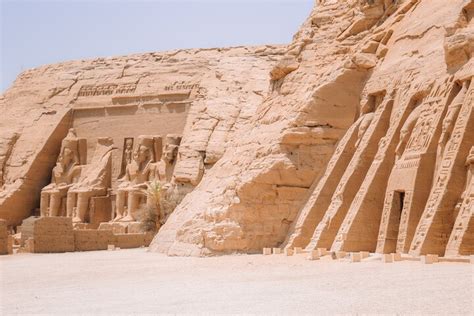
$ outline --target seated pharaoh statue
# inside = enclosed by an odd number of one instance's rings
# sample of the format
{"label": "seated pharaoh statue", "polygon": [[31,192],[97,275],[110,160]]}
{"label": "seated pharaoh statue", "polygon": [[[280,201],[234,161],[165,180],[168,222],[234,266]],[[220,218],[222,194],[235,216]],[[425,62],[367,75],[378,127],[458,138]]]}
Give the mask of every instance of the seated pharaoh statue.
{"label": "seated pharaoh statue", "polygon": [[133,158],[131,163],[127,164],[124,177],[119,180],[116,196],[116,216],[114,221],[131,222],[136,220],[135,215],[143,201],[146,201],[147,189],[150,182],[154,180],[155,170],[155,138],[152,136],[139,136],[137,141],[138,145],[133,154]]}
{"label": "seated pharaoh statue", "polygon": [[[84,146],[80,146],[80,142],[85,141],[78,139],[74,129],[70,129],[67,136],[63,139],[60,154],[55,167],[53,168],[52,175],[52,182],[41,190],[40,208],[41,216],[59,216],[65,214],[62,214],[65,207],[63,200],[67,195],[68,191],[73,184],[78,181],[81,173],[81,164],[80,149],[85,148]],[[84,157],[86,153],[81,151]]]}
{"label": "seated pharaoh statue", "polygon": [[101,196],[106,196],[111,186],[112,162],[112,151],[116,149],[113,145],[113,139],[106,137],[98,139],[94,155],[90,164],[86,165],[83,169],[82,174],[78,182],[72,185],[67,194],[67,217],[73,217],[73,223],[82,223],[86,222],[87,217],[91,204],[91,198]]}
{"label": "seated pharaoh statue", "polygon": [[166,143],[163,152],[162,158],[157,162],[156,175],[156,179],[163,185],[172,182],[172,178],[175,164],[178,153],[179,146],[181,141],[181,136],[173,135],[166,135]]}

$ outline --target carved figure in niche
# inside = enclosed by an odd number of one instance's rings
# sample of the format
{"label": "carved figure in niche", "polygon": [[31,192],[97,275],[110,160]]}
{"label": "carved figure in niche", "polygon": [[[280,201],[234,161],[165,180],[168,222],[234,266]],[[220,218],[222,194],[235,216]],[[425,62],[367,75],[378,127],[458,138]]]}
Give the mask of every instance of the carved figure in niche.
{"label": "carved figure in niche", "polygon": [[146,198],[147,185],[153,178],[155,165],[154,164],[154,142],[153,137],[139,136],[138,141],[138,145],[133,155],[133,159],[131,163],[127,165],[124,177],[118,181],[121,182],[118,187],[116,201],[116,216],[114,221],[122,221],[127,222],[135,220],[134,215],[140,205],[141,200]]}
{"label": "carved figure in niche", "polygon": [[400,159],[404,151],[412,133],[417,121],[420,116],[422,108],[421,106],[418,106],[411,112],[400,131],[400,139],[396,149],[396,160]]}
{"label": "carved figure in niche", "polygon": [[66,198],[69,188],[79,179],[81,172],[79,153],[79,141],[74,129],[70,129],[67,136],[63,139],[60,154],[57,162],[52,172],[52,183],[42,189],[41,195],[40,206],[41,216],[59,216],[62,208],[62,201],[65,196]]}
{"label": "carved figure in niche", "polygon": [[127,165],[131,163],[133,158],[133,148],[134,142],[133,138],[125,138],[124,143],[124,147],[123,151],[122,160],[121,170],[119,178],[122,178],[125,174],[125,170]]}
{"label": "carved figure in niche", "polygon": [[474,176],[474,146],[473,146],[470,151],[467,158],[465,163],[467,170],[467,174],[466,181],[463,192],[455,207],[453,215],[453,219],[454,217],[455,221],[461,209],[463,202],[466,197],[468,193],[471,182]]}
{"label": "carved figure in niche", "polygon": [[435,172],[439,171],[439,167],[443,157],[447,144],[451,137],[452,132],[461,107],[465,96],[467,92],[468,88],[468,83],[469,82],[465,81],[462,86],[461,90],[459,92],[453,100],[443,121],[442,126],[442,130],[441,135],[439,139],[437,150],[437,154]]}
{"label": "carved figure in niche", "polygon": [[466,195],[469,188],[470,182],[471,184],[474,176],[474,146],[473,146],[470,151],[466,160],[467,173],[467,177],[466,182],[464,193],[463,192],[462,198],[465,198],[465,194]]}
{"label": "carved figure in niche", "polygon": [[179,147],[181,140],[181,136],[173,135],[166,135],[166,144],[163,151],[163,155],[161,160],[157,163],[157,167],[156,169],[157,175],[156,177],[162,184],[171,182]]}
{"label": "carved figure in niche", "polygon": [[92,197],[102,196],[106,196],[111,185],[111,159],[112,151],[116,149],[113,145],[113,140],[110,138],[99,138],[94,156],[91,163],[83,168],[82,175],[78,182],[72,185],[67,194],[67,217],[73,217],[73,222],[78,223],[85,222],[86,216],[90,206],[90,201]]}

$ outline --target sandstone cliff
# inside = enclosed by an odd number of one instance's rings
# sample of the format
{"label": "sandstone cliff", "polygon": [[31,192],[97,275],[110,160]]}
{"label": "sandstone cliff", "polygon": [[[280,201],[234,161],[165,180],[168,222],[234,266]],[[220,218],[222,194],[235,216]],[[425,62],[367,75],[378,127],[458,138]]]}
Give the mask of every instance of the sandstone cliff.
{"label": "sandstone cliff", "polygon": [[[75,127],[79,137],[87,139],[89,160],[97,137],[111,137],[120,152],[124,150],[124,139],[141,135],[182,135],[177,162],[173,171],[173,180],[184,198],[153,241],[149,249],[169,254],[198,256],[239,252],[259,252],[264,247],[300,247],[352,251],[398,252],[415,254],[466,255],[474,253],[474,128],[473,98],[474,0],[317,0],[313,10],[289,45],[199,50],[186,50],[61,63],[24,72],[0,100],[0,216],[15,226],[36,210],[41,188],[48,183],[63,139],[70,127]],[[120,177],[121,158],[114,154],[113,181]]]}
{"label": "sandstone cliff", "polygon": [[[473,143],[472,92],[473,1],[416,0],[400,1],[317,1],[313,12],[297,34],[285,55],[272,71],[272,91],[260,106],[248,129],[235,137],[221,159],[208,173],[197,188],[187,196],[154,240],[150,249],[174,255],[202,255],[218,253],[259,251],[263,247],[283,247],[331,248],[335,250],[428,253],[444,254],[450,237],[456,254],[463,246],[465,254],[473,251],[472,234],[472,184],[465,184],[468,173],[465,162]],[[450,107],[460,109],[461,114],[448,114]],[[452,232],[456,221],[456,233]]]}
{"label": "sandstone cliff", "polygon": [[[67,62],[26,71],[19,76],[12,87],[1,96],[0,103],[1,118],[0,123],[0,218],[8,219],[9,225],[17,225],[39,207],[39,194],[42,188],[50,182],[51,171],[59,154],[60,145],[69,128],[74,127],[79,137],[87,138],[89,161],[92,157],[97,137],[112,137],[119,153],[123,148],[123,137],[135,137],[139,135],[157,135],[178,134],[184,136],[181,144],[180,153],[175,172],[185,192],[189,191],[200,179],[205,169],[211,167],[220,157],[228,145],[227,141],[238,129],[247,125],[268,90],[268,73],[285,50],[278,46],[180,50],[162,53],[154,53]],[[114,154],[114,179],[118,178],[120,171],[120,154]]]}

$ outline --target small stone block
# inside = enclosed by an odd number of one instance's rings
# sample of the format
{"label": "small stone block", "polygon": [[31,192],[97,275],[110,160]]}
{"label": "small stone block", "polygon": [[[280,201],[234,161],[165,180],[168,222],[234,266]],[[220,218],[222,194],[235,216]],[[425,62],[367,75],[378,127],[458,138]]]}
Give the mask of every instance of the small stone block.
{"label": "small stone block", "polygon": [[474,264],[474,255],[471,255],[470,258],[470,264]]}
{"label": "small stone block", "polygon": [[336,258],[338,259],[342,259],[346,257],[347,253],[344,251],[338,251],[334,254],[336,254]]}
{"label": "small stone block", "polygon": [[359,253],[351,253],[351,262],[355,263],[357,262],[361,262],[361,254]]}
{"label": "small stone block", "polygon": [[295,247],[294,250],[295,255],[296,254],[300,254],[303,253],[303,249],[300,247]]}
{"label": "small stone block", "polygon": [[292,256],[294,254],[294,250],[292,249],[286,248],[285,251],[285,255],[288,256]]}
{"label": "small stone block", "polygon": [[439,262],[439,260],[438,255],[433,255],[427,254],[429,255],[421,256],[421,262],[424,264],[430,264]]}
{"label": "small stone block", "polygon": [[382,262],[385,263],[392,263],[393,261],[392,255],[390,254],[383,254],[382,257]]}
{"label": "small stone block", "polygon": [[392,253],[391,256],[392,254],[392,259],[394,262],[398,261],[402,261],[402,258],[400,253]]}
{"label": "small stone block", "polygon": [[310,252],[307,258],[309,259],[307,260],[319,260],[320,258],[319,254],[317,250],[314,250]]}
{"label": "small stone block", "polygon": [[263,248],[263,255],[271,255],[272,253],[272,248]]}
{"label": "small stone block", "polygon": [[281,254],[282,253],[282,249],[280,248],[273,248],[273,254]]}
{"label": "small stone block", "polygon": [[108,245],[107,250],[112,251],[116,249],[115,246],[116,245]]}
{"label": "small stone block", "polygon": [[370,253],[366,251],[360,251],[361,260],[362,259],[364,259],[369,257],[370,255]]}

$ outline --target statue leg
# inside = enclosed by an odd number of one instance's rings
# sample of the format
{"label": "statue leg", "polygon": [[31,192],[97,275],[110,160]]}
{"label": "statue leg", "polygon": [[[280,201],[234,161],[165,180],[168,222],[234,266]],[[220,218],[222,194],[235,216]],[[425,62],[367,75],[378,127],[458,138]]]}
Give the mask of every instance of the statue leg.
{"label": "statue leg", "polygon": [[61,206],[61,202],[62,198],[60,193],[58,192],[52,192],[50,195],[50,208],[49,206],[50,212],[50,216],[55,217],[56,217],[59,215],[59,211]]}
{"label": "statue leg", "polygon": [[126,193],[125,191],[119,190],[116,195],[116,216],[113,221],[117,221],[123,218],[124,214],[125,203]]}
{"label": "statue leg", "polygon": [[45,192],[41,192],[40,207],[40,211],[41,217],[45,217],[49,215],[48,213],[49,203],[49,193]]}
{"label": "statue leg", "polygon": [[73,222],[81,222],[79,223],[85,222],[85,216],[88,210],[89,206],[89,194],[86,192],[81,192],[79,193],[78,194],[78,199],[76,213],[74,219],[73,217]]}
{"label": "statue leg", "polygon": [[138,208],[140,199],[140,194],[134,190],[130,190],[128,194],[128,205],[126,218],[125,216],[122,220],[122,221],[129,222],[134,221],[133,212]]}
{"label": "statue leg", "polygon": [[67,208],[67,217],[73,217],[74,215],[74,208],[76,205],[76,199],[77,197],[75,192],[68,192],[67,197],[67,204],[66,202]]}

